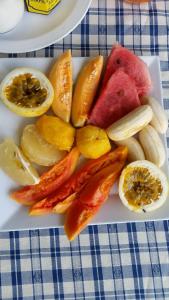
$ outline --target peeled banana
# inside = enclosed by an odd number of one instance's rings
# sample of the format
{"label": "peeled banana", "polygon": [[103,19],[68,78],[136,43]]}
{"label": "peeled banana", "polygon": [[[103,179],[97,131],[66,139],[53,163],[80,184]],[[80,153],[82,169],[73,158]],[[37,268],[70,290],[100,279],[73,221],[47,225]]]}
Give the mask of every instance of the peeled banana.
{"label": "peeled banana", "polygon": [[157,100],[153,97],[149,96],[146,96],[140,99],[143,104],[147,104],[151,106],[153,112],[153,116],[151,121],[151,125],[160,133],[163,134],[167,131],[168,125],[168,120],[164,110]]}
{"label": "peeled banana", "polygon": [[165,151],[164,146],[157,132],[151,125],[147,125],[146,127],[142,129],[139,133],[139,140],[144,150],[145,155],[146,159],[152,162],[158,166],[159,167],[160,167],[164,164],[165,160]]}
{"label": "peeled banana", "polygon": [[130,138],[123,140],[115,142],[117,146],[118,145],[122,145],[127,147],[128,149],[128,161],[131,162],[140,160],[144,160],[145,158],[145,156],[142,148],[140,144],[137,140],[136,138],[132,137],[130,137]]}
{"label": "peeled banana", "polygon": [[120,141],[128,138],[134,135],[138,132],[143,128],[152,120],[153,114],[151,107],[148,105],[142,105],[137,108],[119,120],[114,123],[107,129],[107,133],[110,139],[114,141]]}

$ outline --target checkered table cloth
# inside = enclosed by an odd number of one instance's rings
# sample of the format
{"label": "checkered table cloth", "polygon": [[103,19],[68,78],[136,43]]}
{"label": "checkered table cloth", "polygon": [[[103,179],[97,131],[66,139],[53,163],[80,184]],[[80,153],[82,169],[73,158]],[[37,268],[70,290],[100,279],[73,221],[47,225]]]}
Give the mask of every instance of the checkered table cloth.
{"label": "checkered table cloth", "polygon": [[[62,229],[36,230],[0,233],[0,299],[22,299],[26,300],[61,299],[86,299],[90,300],[99,299],[107,300],[116,299],[120,300],[141,299],[169,299],[169,221],[136,223],[96,226],[88,226],[73,243],[69,243]],[[34,56],[55,56],[67,48],[71,48],[74,56],[91,56],[100,53],[106,55],[114,42],[118,41],[139,55],[160,55],[161,63],[164,97],[164,105],[168,114],[169,106],[169,60],[168,55],[169,39],[168,35],[169,29],[169,1],[151,1],[151,3],[140,6],[131,6],[119,0],[93,0],[90,10],[80,25],[68,36],[62,41],[43,50],[26,54],[27,57]]]}

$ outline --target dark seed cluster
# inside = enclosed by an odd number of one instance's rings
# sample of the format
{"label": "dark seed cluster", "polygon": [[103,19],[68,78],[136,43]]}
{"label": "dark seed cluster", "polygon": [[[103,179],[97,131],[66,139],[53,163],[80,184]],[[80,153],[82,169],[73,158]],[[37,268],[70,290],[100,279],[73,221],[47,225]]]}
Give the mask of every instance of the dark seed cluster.
{"label": "dark seed cluster", "polygon": [[126,176],[125,177],[123,189],[126,197],[129,203],[130,204],[137,207],[141,207],[152,203],[153,202],[158,200],[163,190],[160,180],[152,175],[148,169],[141,167],[130,168],[129,169]]}
{"label": "dark seed cluster", "polygon": [[47,91],[46,89],[41,87],[40,82],[37,78],[33,77],[33,75],[29,73],[19,75],[15,77],[10,85],[6,87],[5,93],[8,100],[13,103],[19,106],[29,108],[33,108],[41,105],[45,100],[47,96]]}

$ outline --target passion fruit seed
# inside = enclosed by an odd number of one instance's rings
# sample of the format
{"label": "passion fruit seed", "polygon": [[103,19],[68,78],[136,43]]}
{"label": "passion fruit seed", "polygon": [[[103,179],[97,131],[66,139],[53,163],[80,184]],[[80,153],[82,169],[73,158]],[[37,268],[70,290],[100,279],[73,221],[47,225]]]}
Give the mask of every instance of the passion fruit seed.
{"label": "passion fruit seed", "polygon": [[47,91],[46,89],[41,87],[40,82],[40,81],[31,74],[30,73],[26,73],[26,74],[19,75],[15,77],[10,85],[6,87],[5,92],[7,98],[10,102],[14,103],[19,106],[29,108],[31,108],[39,106],[46,100],[47,96]]}
{"label": "passion fruit seed", "polygon": [[156,201],[159,199],[161,194],[163,190],[163,188],[159,179],[152,176],[149,170],[145,168],[141,167],[137,167],[132,168],[128,168],[124,181],[123,190],[126,198],[129,204],[136,207],[144,206]]}

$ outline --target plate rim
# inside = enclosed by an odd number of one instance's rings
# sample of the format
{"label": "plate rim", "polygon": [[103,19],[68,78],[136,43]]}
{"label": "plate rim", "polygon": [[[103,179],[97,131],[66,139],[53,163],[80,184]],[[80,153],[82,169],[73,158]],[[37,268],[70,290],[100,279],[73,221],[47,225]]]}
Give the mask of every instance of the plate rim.
{"label": "plate rim", "polygon": [[[25,39],[18,41],[4,41],[5,45],[0,44],[0,53],[8,54],[9,53],[23,53],[35,51],[42,49],[58,42],[64,38],[69,34],[80,24],[82,20],[85,16],[91,4],[92,0],[83,0],[83,4],[81,1],[77,2],[77,9],[73,10],[72,14],[70,14],[66,20],[58,27],[53,29],[46,33],[37,37],[24,40]],[[61,29],[64,26],[62,33],[59,33]],[[80,11],[79,12],[78,7],[82,7]],[[12,49],[12,52],[9,52],[9,49]],[[71,20],[71,25],[69,25],[70,23],[70,18]]]}

